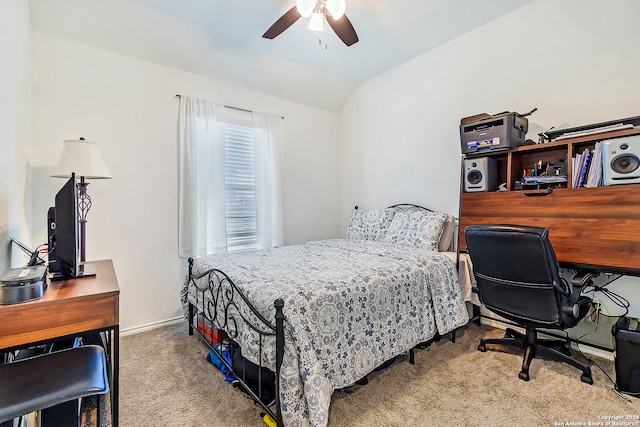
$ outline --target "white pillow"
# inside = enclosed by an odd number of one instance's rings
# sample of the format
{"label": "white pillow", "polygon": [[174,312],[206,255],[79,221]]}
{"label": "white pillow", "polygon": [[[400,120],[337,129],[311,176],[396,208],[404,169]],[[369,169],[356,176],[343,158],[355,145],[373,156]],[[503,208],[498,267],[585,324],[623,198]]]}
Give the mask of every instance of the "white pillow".
{"label": "white pillow", "polygon": [[447,215],[447,219],[445,222],[438,246],[438,251],[443,252],[450,251],[454,237],[455,231],[455,219],[453,215]]}
{"label": "white pillow", "polygon": [[355,240],[374,240],[379,241],[383,240],[395,214],[395,210],[391,209],[373,210],[367,210],[353,209],[351,215],[346,234],[346,239]]}
{"label": "white pillow", "polygon": [[385,242],[400,245],[426,249],[434,252],[438,251],[438,245],[443,231],[444,225],[447,219],[447,214],[425,211],[413,211],[411,212],[398,212],[395,214],[384,239]]}

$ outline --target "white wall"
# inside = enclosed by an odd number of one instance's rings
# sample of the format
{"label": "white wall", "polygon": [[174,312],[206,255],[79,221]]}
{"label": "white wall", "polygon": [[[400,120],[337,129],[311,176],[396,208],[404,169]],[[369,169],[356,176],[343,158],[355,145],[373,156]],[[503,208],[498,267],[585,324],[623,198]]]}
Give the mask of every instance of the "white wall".
{"label": "white wall", "polygon": [[[575,126],[640,115],[640,50],[637,45],[640,35],[640,2],[633,0],[604,1],[596,0],[537,0],[501,18],[393,69],[359,86],[350,98],[341,114],[341,213],[355,204],[376,208],[399,202],[411,202],[458,215],[459,202],[460,160],[459,124],[461,118],[484,112],[496,113],[508,110],[525,113],[537,106],[538,111],[531,116],[528,137],[536,141],[538,133],[553,126]],[[633,302],[635,316],[640,315],[640,280],[626,277],[625,293]],[[341,215],[343,227],[349,215]]]}
{"label": "white wall", "polygon": [[61,153],[63,140],[83,137],[101,144],[106,163],[114,176],[113,180],[93,180],[87,188],[93,201],[87,224],[87,259],[113,259],[121,290],[120,307],[121,327],[126,329],[180,316],[179,293],[187,262],[177,257],[177,198],[178,154],[177,138],[178,94],[196,96],[220,103],[260,111],[272,112],[285,116],[285,139],[283,173],[284,232],[286,245],[314,239],[336,237],[341,234],[338,212],[338,165],[334,160],[338,153],[337,115],[252,91],[234,85],[105,51],[34,31],[33,36],[33,160],[33,222],[34,238],[46,243],[46,211],[64,180],[48,177]]}
{"label": "white wall", "polygon": [[[31,32],[28,5],[26,1],[1,1],[0,6],[0,67],[1,71],[0,86],[0,227],[8,232],[11,237],[28,243],[28,218],[30,207],[27,154],[30,148],[31,116],[31,63],[30,50]],[[0,231],[0,275],[8,268],[23,265],[25,258],[15,245],[12,247],[7,235]]]}
{"label": "white wall", "polygon": [[524,113],[535,107],[539,109],[530,119],[529,137],[537,141],[537,133],[552,126],[578,125],[638,115],[640,51],[637,47],[640,18],[639,3],[633,0],[622,0],[614,2],[569,0],[561,2],[538,0],[499,19],[414,59],[360,85],[351,96],[341,114],[341,179],[343,183],[342,210],[355,204],[378,207],[397,201],[410,201],[457,214],[460,167],[459,123],[461,118],[483,112],[496,113],[508,110]]}
{"label": "white wall", "polygon": [[[95,202],[88,219],[88,259],[113,258],[122,290],[121,317],[124,329],[179,316],[178,293],[186,262],[177,258],[177,148],[176,144],[177,92],[241,107],[285,115],[286,141],[283,178],[284,194],[285,238],[287,244],[343,235],[350,209],[356,204],[368,209],[401,202],[413,202],[454,214],[458,213],[460,158],[458,127],[460,118],[482,112],[495,113],[507,110],[525,112],[537,106],[540,110],[530,118],[530,137],[552,126],[584,124],[637,115],[639,51],[636,47],[640,15],[636,0],[603,1],[538,0],[426,54],[420,56],[359,86],[346,104],[340,116],[238,87],[232,84],[141,61],[36,32],[32,34],[33,52],[33,244],[46,241],[44,215],[62,181],[48,177],[61,152],[62,140],[81,136],[101,143],[114,180],[92,182],[88,189]],[[625,286],[639,292],[640,284]]]}

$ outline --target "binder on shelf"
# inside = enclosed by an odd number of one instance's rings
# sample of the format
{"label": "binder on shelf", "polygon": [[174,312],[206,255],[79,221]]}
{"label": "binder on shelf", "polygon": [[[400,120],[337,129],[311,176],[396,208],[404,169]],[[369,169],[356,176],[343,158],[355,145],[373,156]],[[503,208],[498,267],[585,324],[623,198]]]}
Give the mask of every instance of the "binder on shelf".
{"label": "binder on shelf", "polygon": [[586,177],[587,177],[588,173],[588,168],[591,157],[591,151],[587,148],[583,153],[582,166],[581,164],[580,173],[578,180],[577,188],[580,188],[584,186]]}

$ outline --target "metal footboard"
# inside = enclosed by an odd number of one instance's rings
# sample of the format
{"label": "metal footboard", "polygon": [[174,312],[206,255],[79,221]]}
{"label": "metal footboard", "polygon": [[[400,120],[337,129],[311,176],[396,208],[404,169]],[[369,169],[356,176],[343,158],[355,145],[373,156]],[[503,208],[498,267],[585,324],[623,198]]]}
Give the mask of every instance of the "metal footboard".
{"label": "metal footboard", "polygon": [[[271,417],[275,420],[278,427],[283,427],[281,414],[280,393],[280,373],[284,352],[284,316],[283,311],[284,303],[281,298],[274,301],[275,315],[275,326],[258,312],[227,274],[217,269],[211,269],[196,277],[193,274],[193,258],[189,258],[189,286],[193,285],[196,290],[196,305],[189,301],[188,310],[189,336],[194,334],[194,321],[198,313],[202,313],[211,324],[225,330],[231,340],[235,341],[240,331],[240,325],[246,325],[259,335],[259,364],[258,393],[256,394],[246,382],[246,378],[235,371],[232,365],[225,360],[220,351],[207,341],[203,335],[196,328],[196,332],[200,335],[209,348],[234,375],[254,401],[259,406]],[[262,401],[263,392],[262,372],[263,364],[262,359],[263,345],[266,337],[275,337],[275,412]],[[201,287],[195,281],[207,276],[207,287]],[[198,309],[198,305],[202,306],[202,310]]]}

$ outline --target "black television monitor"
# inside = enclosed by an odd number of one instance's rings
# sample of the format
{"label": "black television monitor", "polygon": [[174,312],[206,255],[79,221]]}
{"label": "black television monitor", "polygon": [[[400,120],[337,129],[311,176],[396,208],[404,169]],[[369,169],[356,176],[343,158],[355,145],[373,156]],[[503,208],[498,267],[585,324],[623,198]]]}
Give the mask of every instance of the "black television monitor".
{"label": "black television monitor", "polygon": [[50,264],[56,264],[50,266],[50,270],[53,274],[52,279],[68,279],[78,277],[79,257],[79,242],[78,201],[76,177],[73,172],[71,177],[55,195],[54,222],[50,227],[53,231],[51,240],[53,241],[53,248],[49,248],[50,252]]}
{"label": "black television monitor", "polygon": [[93,265],[80,264],[80,242],[78,208],[78,188],[75,173],[72,173],[71,177],[58,192],[55,197],[55,207],[48,212],[49,239],[49,268],[52,280],[62,280],[95,275],[95,269],[87,268]]}

